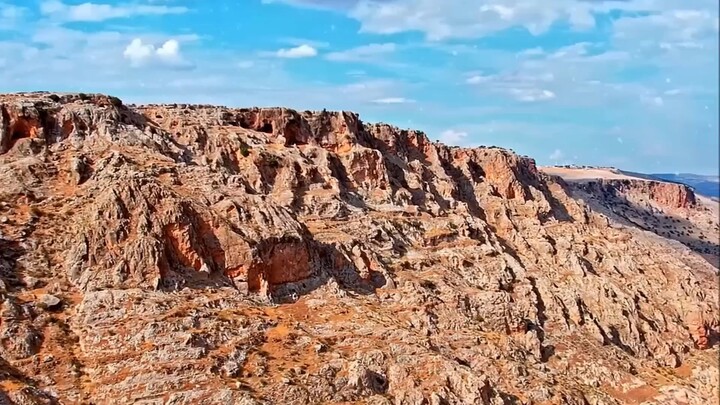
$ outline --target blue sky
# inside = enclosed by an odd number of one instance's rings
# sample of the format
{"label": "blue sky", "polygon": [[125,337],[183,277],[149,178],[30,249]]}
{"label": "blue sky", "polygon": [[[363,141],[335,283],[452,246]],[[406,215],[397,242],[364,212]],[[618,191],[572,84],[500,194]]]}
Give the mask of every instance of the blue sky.
{"label": "blue sky", "polygon": [[610,165],[633,171],[716,173],[718,169],[718,0],[555,0],[548,2],[533,0],[114,0],[0,0],[0,92],[35,90],[101,92],[119,96],[127,102],[185,102],[248,106],[287,106],[299,109],[353,110],[367,122],[381,121],[426,131],[431,138],[460,146],[498,145],[535,158],[539,164],[571,164]]}

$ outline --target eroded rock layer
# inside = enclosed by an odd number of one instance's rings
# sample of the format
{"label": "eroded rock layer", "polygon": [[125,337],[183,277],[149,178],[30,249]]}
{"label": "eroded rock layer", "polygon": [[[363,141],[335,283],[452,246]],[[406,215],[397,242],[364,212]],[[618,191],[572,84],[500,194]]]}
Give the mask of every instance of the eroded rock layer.
{"label": "eroded rock layer", "polygon": [[[0,403],[285,404],[332,403],[412,404],[534,404],[717,403],[718,272],[692,251],[669,240],[617,222],[571,196],[565,183],[540,173],[532,160],[498,148],[462,149],[430,142],[424,133],[364,123],[352,112],[300,112],[284,109],[236,109],[193,105],[126,106],[112,96],[30,94],[0,96],[0,358]],[[676,196],[669,203],[692,206],[689,196]]]}

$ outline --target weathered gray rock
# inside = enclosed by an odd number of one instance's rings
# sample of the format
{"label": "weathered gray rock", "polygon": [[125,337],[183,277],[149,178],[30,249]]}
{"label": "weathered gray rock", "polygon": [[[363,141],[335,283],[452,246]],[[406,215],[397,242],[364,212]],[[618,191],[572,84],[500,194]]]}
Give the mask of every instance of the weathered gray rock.
{"label": "weathered gray rock", "polygon": [[39,299],[37,304],[40,308],[50,310],[58,309],[62,304],[62,300],[59,298],[51,294],[43,294]]}

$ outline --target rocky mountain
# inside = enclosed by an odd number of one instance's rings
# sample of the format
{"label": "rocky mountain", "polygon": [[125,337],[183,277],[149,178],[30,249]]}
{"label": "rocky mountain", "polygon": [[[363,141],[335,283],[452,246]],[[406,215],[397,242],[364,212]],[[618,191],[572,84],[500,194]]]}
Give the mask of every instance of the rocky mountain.
{"label": "rocky mountain", "polygon": [[[29,94],[0,95],[0,403],[273,404],[716,404],[718,385],[718,274],[716,268],[689,247],[616,216],[591,196],[621,189],[601,183],[583,188],[537,169],[534,161],[498,148],[463,149],[433,143],[421,132],[362,122],[356,114],[345,112],[299,112],[281,108],[244,109],[191,105],[126,106],[116,98],[99,95]],[[652,189],[621,191],[634,196],[650,192],[655,200],[678,206],[671,214],[698,212],[691,193]]]}

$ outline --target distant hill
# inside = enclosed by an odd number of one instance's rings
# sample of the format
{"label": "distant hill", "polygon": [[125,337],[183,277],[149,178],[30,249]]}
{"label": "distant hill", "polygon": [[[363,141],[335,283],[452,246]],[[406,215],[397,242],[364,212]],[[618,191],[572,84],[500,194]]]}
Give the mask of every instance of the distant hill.
{"label": "distant hill", "polygon": [[680,173],[676,174],[670,173],[648,174],[626,171],[617,171],[626,175],[634,177],[643,178],[649,180],[658,180],[684,184],[693,188],[696,193],[707,197],[720,198],[720,176],[705,175],[701,175],[685,173]]}
{"label": "distant hill", "polygon": [[665,173],[661,174],[651,174],[650,176],[667,181],[682,183],[692,187],[695,189],[696,193],[710,197],[720,197],[720,176],[713,176],[690,174],[681,173],[679,174],[670,174]]}

